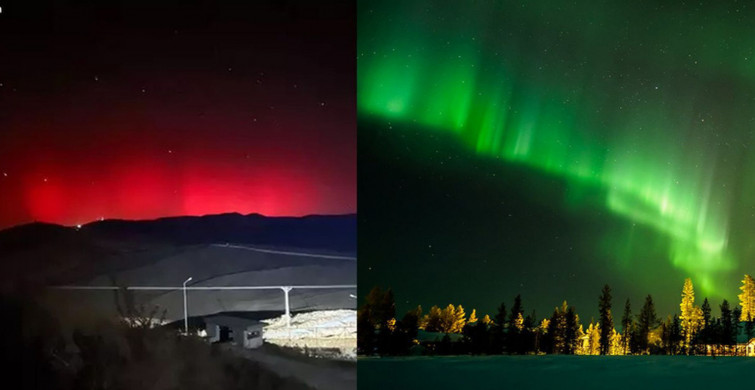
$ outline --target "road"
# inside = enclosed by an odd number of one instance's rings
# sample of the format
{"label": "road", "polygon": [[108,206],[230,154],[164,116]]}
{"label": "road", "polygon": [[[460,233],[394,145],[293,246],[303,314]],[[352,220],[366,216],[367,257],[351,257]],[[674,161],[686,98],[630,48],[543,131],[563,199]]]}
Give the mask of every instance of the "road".
{"label": "road", "polygon": [[258,349],[246,349],[226,343],[227,348],[238,355],[257,362],[282,377],[292,377],[303,383],[320,390],[357,390],[357,372],[356,363],[351,364],[344,362],[331,361],[324,359],[309,358],[304,356],[295,358],[278,352],[266,345]]}

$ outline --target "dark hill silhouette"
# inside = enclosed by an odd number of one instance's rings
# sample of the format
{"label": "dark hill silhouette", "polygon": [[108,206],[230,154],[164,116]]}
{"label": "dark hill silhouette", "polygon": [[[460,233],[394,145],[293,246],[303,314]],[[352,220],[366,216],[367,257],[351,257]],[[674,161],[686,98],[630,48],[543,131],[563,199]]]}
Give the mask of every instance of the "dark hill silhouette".
{"label": "dark hill silhouette", "polygon": [[341,253],[356,254],[356,215],[314,215],[302,217],[268,217],[258,214],[243,215],[235,213],[194,217],[171,217],[148,221],[107,220],[88,224],[82,227],[81,231],[99,239],[124,239],[139,238],[185,245],[227,242],[268,246],[316,249]]}
{"label": "dark hill silhouette", "polygon": [[196,217],[173,217],[142,221],[108,220],[90,223],[79,228],[42,223],[22,225],[0,231],[0,281],[5,289],[13,290],[23,287],[37,288],[51,284],[80,283],[102,276],[150,265],[179,255],[191,259],[210,244],[230,243],[286,250],[299,250],[311,253],[356,255],[356,215],[316,215],[301,217],[267,217],[257,214],[243,215],[234,213]]}

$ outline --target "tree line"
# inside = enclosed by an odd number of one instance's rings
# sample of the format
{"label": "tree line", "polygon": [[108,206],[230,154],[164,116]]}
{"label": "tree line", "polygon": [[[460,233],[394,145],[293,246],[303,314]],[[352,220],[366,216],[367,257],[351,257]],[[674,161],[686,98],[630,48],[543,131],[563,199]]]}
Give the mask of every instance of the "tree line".
{"label": "tree line", "polygon": [[463,306],[450,304],[443,308],[434,305],[426,314],[420,306],[406,312],[400,319],[396,318],[395,298],[391,289],[372,288],[358,312],[358,352],[362,355],[405,355],[413,353],[434,354],[550,354],[611,355],[641,354],[737,354],[736,343],[737,334],[744,332],[749,340],[755,337],[755,282],[750,275],[745,275],[740,288],[739,305],[732,308],[726,299],[719,305],[721,316],[712,317],[710,301],[705,297],[701,306],[695,304],[694,288],[691,279],[686,279],[681,294],[680,312],[661,319],[656,313],[652,295],[646,296],[638,314],[634,315],[630,299],[625,301],[621,318],[614,321],[611,289],[609,285],[604,286],[598,299],[599,319],[583,325],[575,308],[564,301],[551,315],[538,321],[535,312],[526,315],[521,295],[515,297],[510,309],[502,302],[492,318],[487,314],[479,318],[474,308],[468,316]]}

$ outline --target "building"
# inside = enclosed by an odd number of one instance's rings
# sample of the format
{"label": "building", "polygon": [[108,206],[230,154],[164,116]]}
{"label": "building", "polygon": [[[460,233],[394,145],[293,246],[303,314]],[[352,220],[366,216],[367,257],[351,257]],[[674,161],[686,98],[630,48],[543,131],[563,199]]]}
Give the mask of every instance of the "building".
{"label": "building", "polygon": [[256,320],[230,315],[222,315],[205,316],[205,328],[208,341],[212,343],[227,342],[250,349],[259,348],[263,343],[263,324]]}
{"label": "building", "polygon": [[711,344],[705,345],[705,352],[707,356],[715,355],[738,356],[742,356],[755,357],[755,337],[747,334],[746,322],[740,322],[739,331],[736,337],[736,343],[732,345],[723,345]]}

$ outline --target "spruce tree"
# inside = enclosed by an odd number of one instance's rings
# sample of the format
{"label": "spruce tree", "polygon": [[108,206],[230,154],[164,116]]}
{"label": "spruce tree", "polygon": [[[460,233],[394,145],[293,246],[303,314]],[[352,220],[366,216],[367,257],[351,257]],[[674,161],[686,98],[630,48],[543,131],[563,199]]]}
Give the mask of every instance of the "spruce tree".
{"label": "spruce tree", "polygon": [[426,316],[426,319],[422,321],[426,324],[425,330],[429,332],[441,332],[443,327],[443,314],[441,309],[437,306],[432,306],[429,312]]}
{"label": "spruce tree", "polygon": [[711,336],[713,329],[713,322],[711,316],[711,307],[709,302],[707,298],[705,298],[701,309],[702,313],[702,328],[698,334],[697,341],[703,344],[711,344]]}
{"label": "spruce tree", "polygon": [[547,340],[548,352],[555,354],[561,353],[562,341],[559,327],[560,315],[558,308],[555,308],[553,313],[549,321],[548,320]]}
{"label": "spruce tree", "polygon": [[451,333],[461,333],[461,332],[466,324],[466,315],[464,309],[462,305],[458,305],[454,312],[454,321],[451,329]]}
{"label": "spruce tree", "polygon": [[721,333],[719,343],[725,345],[732,345],[735,339],[735,334],[733,330],[733,316],[728,301],[724,299],[720,307],[721,313]]}
{"label": "spruce tree", "polygon": [[514,323],[523,312],[523,308],[521,300],[521,295],[519,294],[515,297],[514,301],[509,318],[509,328],[513,327]]}
{"label": "spruce tree", "polygon": [[600,325],[591,323],[588,328],[587,335],[588,333],[588,343],[587,354],[592,355],[598,355],[600,352],[600,342],[601,334]]}
{"label": "spruce tree", "polygon": [[651,295],[648,295],[639,315],[638,322],[636,340],[635,344],[636,348],[636,352],[642,353],[646,353],[648,349],[648,342],[650,331],[657,325],[657,317],[655,311],[653,300]]}
{"label": "spruce tree", "polygon": [[492,339],[492,344],[491,349],[494,354],[500,354],[504,352],[505,340],[505,328],[507,313],[506,305],[502,302],[499,306],[493,320],[493,325],[491,329]]}
{"label": "spruce tree", "polygon": [[565,336],[567,323],[566,314],[566,301],[563,302],[561,309],[558,307],[555,308],[552,316],[548,324],[548,341],[551,352],[555,354],[565,354],[567,349]]}
{"label": "spruce tree", "polygon": [[375,351],[377,340],[377,336],[375,327],[372,322],[371,319],[370,307],[367,305],[363,305],[358,312],[357,319],[357,325],[358,329],[357,338],[357,343],[358,353],[364,355],[372,355]]}
{"label": "spruce tree", "polygon": [[629,343],[631,338],[633,321],[631,314],[631,307],[629,298],[627,298],[625,305],[624,312],[622,317],[623,347],[626,354],[629,350]]}
{"label": "spruce tree", "polygon": [[755,281],[751,275],[745,275],[742,281],[743,285],[739,288],[743,292],[737,296],[740,301],[741,313],[738,321],[755,321]]}
{"label": "spruce tree", "polygon": [[737,305],[732,311],[732,328],[734,343],[736,343],[736,339],[738,334],[739,334],[741,327],[739,318],[741,318],[741,308]]}
{"label": "spruce tree", "polygon": [[574,354],[577,346],[577,337],[579,329],[578,317],[573,306],[569,306],[565,314],[564,349],[564,354]]}
{"label": "spruce tree", "polygon": [[507,348],[510,353],[521,350],[522,337],[521,336],[521,331],[523,327],[523,307],[520,293],[515,298],[509,317],[508,330],[506,336],[506,340]]}
{"label": "spruce tree", "polygon": [[531,352],[536,350],[536,335],[535,331],[536,323],[536,314],[534,309],[531,314],[525,317],[523,325],[523,329],[522,340],[520,347],[520,353],[526,353]]}
{"label": "spruce tree", "polygon": [[457,320],[456,313],[456,309],[453,304],[449,304],[446,308],[442,310],[441,319],[441,332],[448,333],[452,333],[455,329],[455,325]]}
{"label": "spruce tree", "polygon": [[381,317],[380,319],[383,324],[392,318],[395,318],[396,314],[396,309],[394,295],[392,289],[388,288],[384,293],[381,300],[380,305],[380,313]]}
{"label": "spruce tree", "polygon": [[707,297],[704,300],[702,307],[703,319],[703,326],[706,327],[710,323],[711,317],[711,308],[708,300]]}
{"label": "spruce tree", "polygon": [[497,312],[493,319],[495,323],[502,326],[506,323],[506,319],[507,313],[506,306],[504,302],[502,302],[499,306],[497,310]]}
{"label": "spruce tree", "polygon": [[703,320],[703,313],[701,309],[694,305],[695,298],[693,285],[690,278],[686,278],[684,284],[682,294],[682,300],[680,304],[681,315],[679,316],[681,323],[682,333],[684,337],[684,348],[687,353],[689,353],[694,337],[702,326]]}
{"label": "spruce tree", "polygon": [[478,320],[477,316],[476,315],[476,309],[473,309],[473,310],[470,315],[468,320],[467,323],[471,324],[477,322]]}
{"label": "spruce tree", "polygon": [[611,291],[609,285],[607,284],[603,287],[599,302],[600,324],[601,333],[600,331],[600,354],[605,355],[609,353],[611,342],[612,329],[614,329],[611,308]]}

